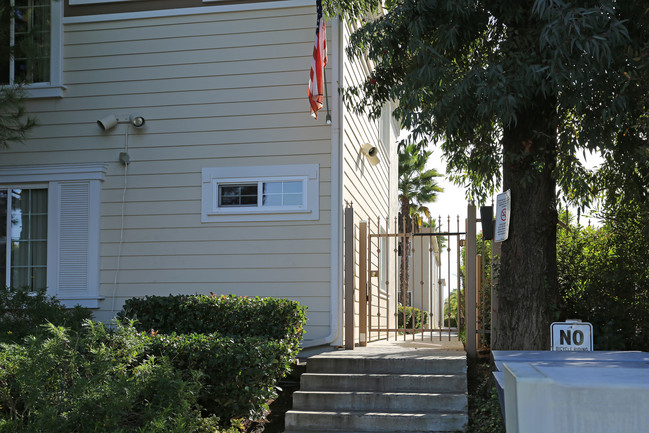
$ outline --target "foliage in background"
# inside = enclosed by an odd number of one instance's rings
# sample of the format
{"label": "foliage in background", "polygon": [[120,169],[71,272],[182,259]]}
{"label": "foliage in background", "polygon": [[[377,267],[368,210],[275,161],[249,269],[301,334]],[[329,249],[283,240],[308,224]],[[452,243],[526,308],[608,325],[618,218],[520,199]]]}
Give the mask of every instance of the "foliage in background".
{"label": "foliage in background", "polygon": [[639,208],[618,208],[614,218],[610,219],[601,227],[586,227],[570,224],[570,230],[563,229],[559,231],[557,253],[559,269],[559,283],[562,302],[557,311],[557,320],[578,319],[592,323],[595,350],[649,350],[649,255],[646,247],[649,242],[649,233],[646,220]]}
{"label": "foliage in background", "polygon": [[78,333],[48,324],[45,333],[27,338],[22,345],[0,345],[0,432],[15,433],[46,432],[50,433],[123,432],[158,433],[162,432],[183,433],[215,432],[218,420],[211,416],[203,419],[197,400],[201,386],[198,372],[182,372],[175,368],[168,357],[151,356],[149,347],[153,338],[150,334],[139,332],[129,325],[118,324],[112,333],[100,323],[88,321],[86,327]]}
{"label": "foliage in background", "polygon": [[449,297],[444,300],[444,327],[456,327],[457,325],[458,312],[457,293],[457,289],[453,289],[450,293]]}
{"label": "foliage in background", "polygon": [[[432,152],[428,151],[421,153],[417,147],[413,145],[408,145],[399,147],[398,161],[399,179],[398,186],[399,190],[400,212],[400,218],[405,218],[409,221],[411,218],[420,226],[425,217],[430,220],[430,213],[427,205],[436,201],[438,192],[439,193],[444,191],[437,183],[436,178],[443,176],[434,169],[428,169],[425,167],[429,157]],[[406,228],[407,232],[412,230],[409,225]]]}
{"label": "foliage in background", "polygon": [[428,312],[421,310],[417,308],[399,305],[398,310],[398,328],[404,328],[404,322],[407,329],[414,329],[414,330],[427,328],[428,322]]}
{"label": "foliage in background", "polygon": [[67,309],[57,300],[46,295],[46,289],[36,289],[32,291],[27,287],[22,288],[2,287],[0,291],[0,342],[20,342],[26,336],[42,333],[44,329],[42,325],[49,323],[59,326],[64,326],[76,330],[80,330],[84,320],[91,317],[90,311],[78,306],[72,309]]}
{"label": "foliage in background", "polygon": [[[480,329],[491,330],[492,296],[492,290],[496,290],[492,277],[492,273],[497,271],[498,263],[492,259],[492,241],[484,239],[481,232],[476,238],[476,254],[482,256],[482,270],[476,269],[476,272],[482,272],[482,286],[479,290],[479,295],[476,299],[477,311],[477,322]],[[460,274],[463,285],[466,280],[466,247],[461,247],[461,259]],[[456,318],[457,310],[457,294],[454,290],[451,294],[451,316]],[[463,321],[465,316],[465,304],[464,291],[462,290],[460,295],[461,321]],[[482,333],[480,342],[486,347],[490,347],[491,339],[491,335],[487,333]],[[445,317],[447,317],[447,309],[448,304],[445,304]]]}

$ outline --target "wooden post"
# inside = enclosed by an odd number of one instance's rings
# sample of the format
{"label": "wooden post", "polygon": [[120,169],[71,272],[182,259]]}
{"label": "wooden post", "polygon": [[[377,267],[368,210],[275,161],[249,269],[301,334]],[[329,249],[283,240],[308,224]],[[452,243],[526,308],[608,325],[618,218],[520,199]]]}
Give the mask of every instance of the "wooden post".
{"label": "wooden post", "polygon": [[492,279],[491,284],[491,329],[490,345],[493,344],[494,334],[498,328],[498,298],[494,292],[497,286],[499,275],[499,267],[502,243],[498,242],[492,241],[492,250],[491,275]]}
{"label": "wooden post", "polygon": [[477,254],[475,259],[476,261],[476,303],[477,301],[476,310],[476,327],[477,335],[476,333],[477,345],[478,349],[481,345],[480,340],[482,334],[485,331],[484,326],[484,314],[481,321],[479,313],[480,311],[484,312],[483,300],[482,296],[483,290],[482,283],[483,285],[482,271],[483,263],[481,254]]}
{"label": "wooden post", "polygon": [[367,291],[367,227],[367,221],[361,221],[359,225],[359,307],[359,346],[367,346],[367,306],[368,302]]}
{"label": "wooden post", "polygon": [[345,349],[354,350],[354,211],[352,207],[345,208],[345,225],[344,229],[345,237],[345,302],[345,324],[344,328],[345,338]]}
{"label": "wooden post", "polygon": [[470,358],[477,358],[476,331],[476,261],[475,259],[477,251],[476,246],[476,207],[470,204],[467,209],[466,248],[466,278],[465,303],[466,307],[465,311],[466,317],[466,344],[467,356]]}

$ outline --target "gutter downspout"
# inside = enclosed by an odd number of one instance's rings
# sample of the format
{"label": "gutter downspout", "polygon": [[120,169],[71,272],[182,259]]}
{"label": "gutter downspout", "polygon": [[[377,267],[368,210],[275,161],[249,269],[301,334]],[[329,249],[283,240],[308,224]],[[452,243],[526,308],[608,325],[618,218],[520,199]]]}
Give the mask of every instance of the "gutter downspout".
{"label": "gutter downspout", "polygon": [[343,211],[342,207],[343,175],[342,167],[343,163],[342,150],[344,127],[343,105],[338,89],[343,82],[343,64],[344,60],[343,33],[343,23],[338,19],[333,19],[331,28],[337,30],[332,33],[332,46],[338,50],[336,59],[332,64],[332,77],[337,77],[337,83],[333,79],[329,89],[335,89],[331,93],[335,92],[335,97],[332,97],[331,154],[331,224],[330,247],[330,314],[329,318],[330,332],[326,337],[305,342],[304,348],[330,344],[338,346],[342,345],[342,303],[343,269],[342,265],[343,257]]}

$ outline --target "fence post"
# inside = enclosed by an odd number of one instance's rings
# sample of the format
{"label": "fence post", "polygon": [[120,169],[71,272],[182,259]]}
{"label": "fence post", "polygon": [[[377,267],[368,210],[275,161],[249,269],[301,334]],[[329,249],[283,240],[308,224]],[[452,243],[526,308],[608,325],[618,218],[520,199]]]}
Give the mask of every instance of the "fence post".
{"label": "fence post", "polygon": [[359,346],[367,346],[367,305],[368,303],[367,292],[367,225],[368,225],[366,221],[361,221],[359,225],[359,307]]}
{"label": "fence post", "polygon": [[345,237],[345,285],[345,349],[354,350],[354,211],[352,207],[347,207],[345,210],[345,225],[344,229]]}
{"label": "fence post", "polygon": [[477,358],[477,346],[476,342],[477,336],[476,329],[476,255],[477,251],[476,246],[476,207],[470,204],[467,209],[467,220],[466,237],[467,241],[466,256],[466,288],[465,292],[466,338],[466,348],[468,358]]}
{"label": "fence post", "polygon": [[498,286],[498,282],[500,265],[501,247],[502,243],[498,242],[492,241],[492,262],[491,274],[492,278],[491,283],[491,314],[490,345],[493,346],[494,334],[498,329],[498,298],[494,292]]}

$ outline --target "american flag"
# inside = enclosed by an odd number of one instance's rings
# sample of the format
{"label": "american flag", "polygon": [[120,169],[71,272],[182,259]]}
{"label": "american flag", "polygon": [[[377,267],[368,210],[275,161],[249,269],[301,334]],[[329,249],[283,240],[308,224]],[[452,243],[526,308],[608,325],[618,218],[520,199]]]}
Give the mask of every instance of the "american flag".
{"label": "american flag", "polygon": [[315,43],[313,51],[313,55],[308,91],[308,96],[311,108],[310,109],[312,115],[316,120],[318,111],[323,107],[324,83],[323,74],[324,76],[324,68],[327,63],[326,39],[325,22],[323,17],[321,0],[317,0],[317,25],[315,33]]}

